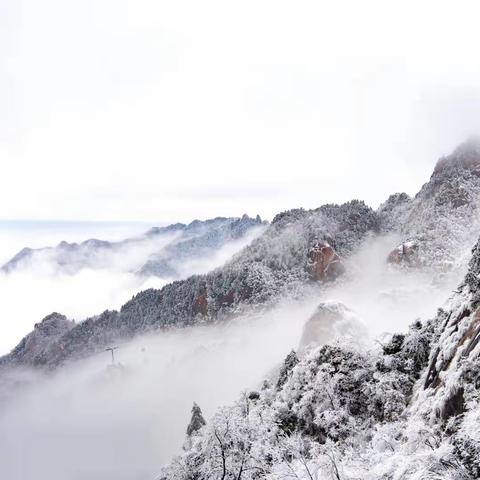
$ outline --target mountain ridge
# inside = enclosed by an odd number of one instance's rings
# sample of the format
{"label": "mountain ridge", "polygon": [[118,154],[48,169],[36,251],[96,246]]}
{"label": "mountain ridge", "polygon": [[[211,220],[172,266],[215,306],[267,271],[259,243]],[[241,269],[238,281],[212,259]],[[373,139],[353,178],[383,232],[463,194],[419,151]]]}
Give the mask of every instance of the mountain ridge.
{"label": "mountain ridge", "polygon": [[[295,296],[297,291],[300,296],[306,285],[321,285],[336,279],[325,275],[333,260],[340,265],[342,257],[348,257],[369,236],[395,231],[404,239],[418,243],[419,264],[439,274],[444,274],[453,268],[463,269],[466,264],[461,246],[480,233],[480,226],[476,218],[480,195],[480,179],[476,173],[476,167],[480,162],[480,153],[467,142],[448,157],[448,166],[435,169],[430,179],[412,199],[405,194],[394,194],[376,212],[357,199],[342,205],[328,204],[312,210],[295,209],[277,214],[265,232],[236,255],[224,266],[204,275],[196,275],[167,285],[160,290],[147,290],[137,294],[118,311],[108,311],[79,323],[51,346],[51,354],[45,356],[43,365],[55,367],[72,358],[79,358],[97,352],[110,342],[126,340],[140,333],[173,326],[180,327],[197,323],[222,320],[247,307],[267,305],[285,293]],[[17,360],[12,353],[0,359],[3,364],[14,364]],[[459,193],[467,199],[466,203],[456,202]],[[455,163],[459,151],[462,155]]]}
{"label": "mountain ridge", "polygon": [[252,218],[245,214],[241,217],[218,217],[202,221],[197,219],[187,224],[177,223],[162,227],[153,227],[142,235],[115,242],[106,241],[92,238],[76,244],[62,241],[57,246],[34,249],[25,247],[2,266],[0,270],[7,274],[45,264],[57,272],[68,274],[74,274],[84,268],[96,269],[115,268],[120,264],[125,271],[142,276],[152,276],[166,278],[173,280],[182,277],[183,265],[190,261],[211,256],[230,242],[243,240],[257,228],[261,228],[267,225],[259,216]]}

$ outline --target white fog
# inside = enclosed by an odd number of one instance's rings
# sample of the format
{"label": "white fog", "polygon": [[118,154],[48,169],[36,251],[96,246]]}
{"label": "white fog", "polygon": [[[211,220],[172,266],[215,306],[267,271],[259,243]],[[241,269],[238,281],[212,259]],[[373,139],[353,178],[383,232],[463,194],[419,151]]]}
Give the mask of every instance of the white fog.
{"label": "white fog", "polygon": [[[73,274],[66,273],[53,263],[48,253],[38,255],[32,263],[21,264],[21,268],[9,273],[0,271],[0,354],[6,353],[14,347],[24,335],[31,331],[34,325],[47,315],[55,311],[79,321],[108,309],[118,309],[135,294],[148,288],[160,288],[173,279],[168,277],[142,276],[134,274],[151,253],[157,252],[177,238],[176,234],[165,234],[153,239],[146,239],[131,245],[122,246],[120,250],[99,255],[95,265],[85,267]],[[79,242],[92,238],[115,241],[138,236],[146,232],[151,225],[141,223],[135,224],[108,223],[44,222],[12,222],[7,225],[0,222],[0,258],[5,262],[24,247],[39,248],[56,245],[62,241]],[[204,273],[221,265],[256,236],[261,233],[261,229],[253,229],[244,237],[227,243],[207,256],[193,258],[179,265],[180,279],[190,275]]]}
{"label": "white fog", "polygon": [[[325,288],[316,289],[301,301],[284,301],[266,313],[245,315],[225,324],[200,326],[168,331],[136,339],[115,349],[115,366],[111,365],[110,352],[102,352],[89,359],[77,362],[46,378],[27,371],[17,377],[27,379],[24,386],[17,380],[15,401],[6,400],[0,416],[0,457],[4,476],[12,480],[31,478],[58,480],[87,478],[93,480],[154,479],[161,465],[180,452],[193,402],[198,402],[207,419],[219,406],[233,402],[242,391],[259,388],[290,350],[298,348],[303,326],[320,302],[342,302],[357,315],[365,336],[356,339],[363,348],[376,348],[375,340],[384,341],[385,332],[403,331],[420,315],[431,316],[450,294],[458,279],[456,275],[447,278],[440,284],[427,274],[398,270],[385,263],[386,254],[398,243],[398,236],[387,236],[367,240],[347,262],[348,278]],[[138,288],[121,272],[113,272],[100,276],[81,272],[71,277],[39,281],[31,272],[32,287],[45,289],[38,292],[38,299],[46,298],[61,311],[60,291],[66,308],[83,303],[73,301],[80,287],[84,296],[104,282],[114,295]],[[112,298],[105,298],[104,290],[101,299],[97,296],[87,302],[88,308],[95,309],[95,302],[112,305]],[[49,302],[31,303],[27,310],[31,315]],[[334,341],[335,325],[329,325],[327,337],[316,341]],[[16,284],[20,290],[26,283],[9,284],[14,297]]]}
{"label": "white fog", "polygon": [[479,0],[427,1],[227,0],[0,0],[0,480],[478,480],[480,476],[480,119]]}

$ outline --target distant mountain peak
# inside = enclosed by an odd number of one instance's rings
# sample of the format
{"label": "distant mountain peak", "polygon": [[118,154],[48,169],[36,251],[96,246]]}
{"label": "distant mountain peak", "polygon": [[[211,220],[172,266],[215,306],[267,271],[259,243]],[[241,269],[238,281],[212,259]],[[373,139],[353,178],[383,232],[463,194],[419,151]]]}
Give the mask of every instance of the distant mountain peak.
{"label": "distant mountain peak", "polygon": [[[230,242],[244,238],[248,240],[247,234],[257,227],[266,226],[267,222],[263,222],[259,216],[252,218],[247,215],[240,217],[220,217],[204,220],[194,220],[188,224],[178,223],[166,226],[152,228],[143,235],[113,242],[93,238],[77,243],[62,241],[55,247],[47,247],[36,249],[24,248],[3,266],[0,270],[6,273],[10,273],[17,269],[30,268],[38,261],[48,260],[50,266],[54,267],[65,273],[73,274],[84,268],[98,269],[107,268],[113,264],[113,255],[122,256],[127,248],[131,249],[136,248],[144,255],[143,264],[129,267],[122,263],[127,271],[144,275],[166,276],[172,278],[176,278],[180,275],[179,266],[172,265],[190,258],[198,257],[205,258],[216,250]],[[158,246],[154,243],[163,235],[170,242],[166,245]],[[144,247],[149,241],[153,250]]]}

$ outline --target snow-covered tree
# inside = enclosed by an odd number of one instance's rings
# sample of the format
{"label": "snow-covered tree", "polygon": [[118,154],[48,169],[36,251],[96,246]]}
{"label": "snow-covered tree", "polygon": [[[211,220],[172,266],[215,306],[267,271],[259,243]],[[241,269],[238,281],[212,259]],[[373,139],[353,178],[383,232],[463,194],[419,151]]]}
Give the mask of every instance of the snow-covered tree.
{"label": "snow-covered tree", "polygon": [[187,428],[187,435],[190,436],[194,434],[199,431],[202,427],[206,425],[206,423],[201,410],[199,406],[194,402],[191,412],[192,414],[190,422]]}

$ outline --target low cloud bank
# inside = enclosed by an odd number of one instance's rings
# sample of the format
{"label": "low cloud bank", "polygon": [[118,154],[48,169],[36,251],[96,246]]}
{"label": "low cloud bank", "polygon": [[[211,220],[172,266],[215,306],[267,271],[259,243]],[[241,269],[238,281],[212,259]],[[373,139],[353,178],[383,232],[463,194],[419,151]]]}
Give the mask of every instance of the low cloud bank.
{"label": "low cloud bank", "polygon": [[181,448],[193,401],[199,403],[207,419],[218,405],[232,402],[243,388],[257,388],[267,373],[299,343],[303,322],[312,312],[312,305],[284,305],[261,317],[245,316],[227,324],[204,326],[171,331],[137,339],[115,350],[115,361],[122,365],[111,366],[110,352],[106,352],[62,370],[49,379],[42,379],[28,391],[18,395],[0,414],[0,462],[3,476],[12,480],[35,478],[39,480],[63,480],[83,478],[109,480],[153,479],[162,463],[167,461]]}
{"label": "low cloud bank", "polygon": [[[12,480],[35,478],[39,480],[74,480],[87,478],[91,480],[152,480],[162,464],[168,461],[181,448],[193,401],[200,405],[207,420],[218,405],[233,403],[243,389],[258,388],[264,378],[273,371],[292,348],[298,348],[304,325],[322,302],[340,302],[352,310],[352,318],[358,319],[358,331],[366,331],[362,343],[385,332],[403,330],[419,316],[429,317],[445,301],[457,283],[461,270],[440,276],[395,268],[386,264],[385,260],[389,252],[399,241],[393,236],[367,240],[355,255],[345,261],[347,275],[324,290],[315,288],[310,296],[300,302],[284,301],[266,314],[244,315],[228,323],[172,330],[136,339],[115,350],[116,365],[112,367],[109,351],[67,367],[46,379],[23,371],[25,386],[10,387],[22,390],[10,404],[7,396],[0,411],[0,462],[3,476]],[[65,284],[66,278],[51,278],[56,308],[63,296],[66,307],[73,304],[85,309],[91,306],[80,302],[85,297],[93,301],[95,290],[108,284],[108,278],[88,277],[93,273],[84,271],[70,280],[79,284]],[[111,290],[112,295],[139,287],[124,276],[123,289]],[[27,294],[34,289],[35,283],[25,286],[26,278],[17,280]],[[46,301],[44,288],[34,302]],[[75,304],[75,288],[79,294],[79,301]],[[105,301],[105,290],[100,297],[97,302]],[[123,277],[117,273],[113,276],[118,280]],[[108,306],[115,304],[113,296]],[[325,332],[331,342],[330,331]]]}
{"label": "low cloud bank", "polygon": [[[160,288],[174,279],[185,278],[190,275],[205,273],[222,265],[251,241],[261,232],[263,228],[253,228],[243,238],[229,242],[210,254],[192,258],[179,264],[178,272],[179,276],[175,278],[162,278],[151,276],[141,276],[133,273],[141,267],[150,254],[159,251],[175,239],[176,235],[163,235],[156,238],[122,246],[120,250],[102,255],[90,267],[82,268],[72,275],[59,268],[51,260],[48,253],[37,255],[34,262],[7,274],[0,271],[0,355],[7,353],[32,329],[34,325],[51,312],[56,311],[78,321],[100,313],[107,309],[117,309],[139,291],[149,288]],[[54,236],[44,236],[56,243],[69,232],[58,230]],[[25,242],[17,246],[29,245],[29,235],[19,235],[15,236],[17,242]],[[0,242],[0,247],[11,248],[11,240]]]}
{"label": "low cloud bank", "polygon": [[[377,337],[386,332],[398,332],[405,331],[409,325],[418,318],[428,319],[434,316],[438,308],[443,305],[464,276],[468,261],[467,257],[450,271],[440,272],[426,269],[422,270],[400,268],[386,263],[387,257],[394,247],[400,243],[401,238],[395,235],[388,235],[368,239],[346,263],[348,280],[340,282],[322,295],[325,299],[339,301],[355,312],[368,328],[371,336]],[[465,251],[471,250],[465,246]]]}

